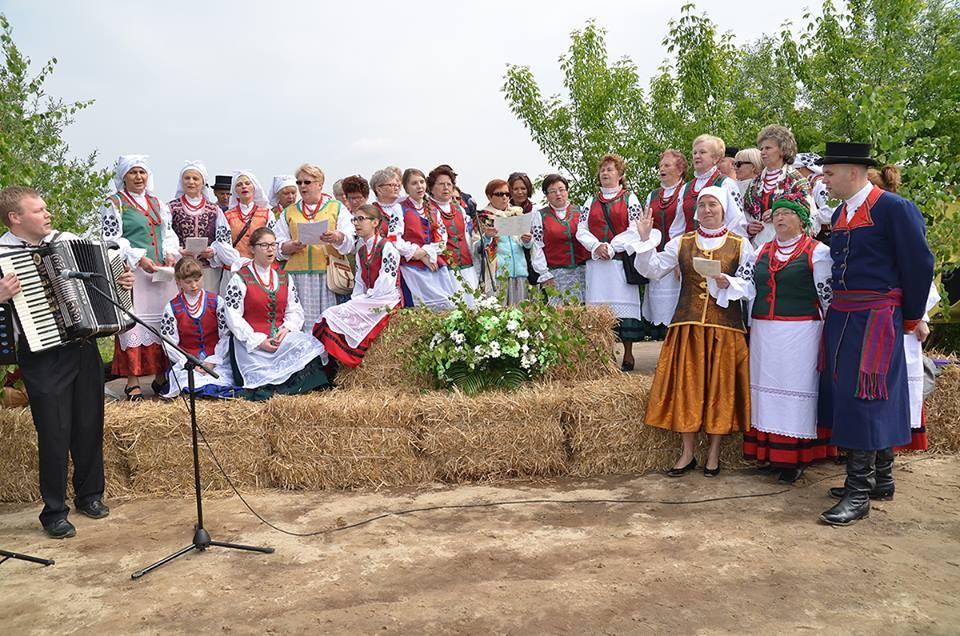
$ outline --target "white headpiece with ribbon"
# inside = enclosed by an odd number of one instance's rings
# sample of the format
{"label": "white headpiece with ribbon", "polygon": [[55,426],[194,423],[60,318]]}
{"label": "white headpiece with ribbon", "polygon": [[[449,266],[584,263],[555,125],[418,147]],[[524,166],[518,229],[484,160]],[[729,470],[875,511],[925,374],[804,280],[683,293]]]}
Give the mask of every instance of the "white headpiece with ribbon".
{"label": "white headpiece with ribbon", "polygon": [[146,163],[149,155],[137,154],[119,155],[115,165],[115,174],[113,180],[116,193],[124,190],[124,178],[129,171],[136,167],[143,168],[147,173],[148,177],[146,191],[152,193],[154,189],[153,175]]}
{"label": "white headpiece with ribbon", "polygon": [[269,200],[270,206],[273,207],[278,204],[278,194],[283,188],[292,186],[292,187],[296,188],[296,183],[294,175],[278,175],[273,177],[272,185]]}
{"label": "white headpiece with ribbon", "polygon": [[269,203],[262,187],[252,171],[244,169],[243,170],[234,171],[231,183],[231,194],[228,209],[231,209],[237,206],[239,202],[236,192],[237,181],[241,176],[245,176],[250,180],[254,187],[254,193],[253,200],[256,205],[260,207],[269,207]]}

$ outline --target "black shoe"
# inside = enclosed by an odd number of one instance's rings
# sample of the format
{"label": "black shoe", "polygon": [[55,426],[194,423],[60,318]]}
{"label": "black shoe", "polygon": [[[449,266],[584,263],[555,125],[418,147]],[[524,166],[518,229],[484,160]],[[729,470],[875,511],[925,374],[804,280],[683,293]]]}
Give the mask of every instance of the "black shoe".
{"label": "black shoe", "polygon": [[800,468],[782,469],[779,474],[778,481],[784,482],[792,484],[796,482],[803,473],[803,469],[801,466]]}
{"label": "black shoe", "polygon": [[875,498],[872,493],[882,494],[886,499],[892,499],[894,492],[893,463],[894,465],[894,452],[892,448],[878,450],[876,458],[876,483],[875,487],[871,492],[871,498]]}
{"label": "black shoe", "polygon": [[124,386],[124,392],[128,401],[143,401],[144,399],[140,385],[133,385],[131,386]]}
{"label": "black shoe", "polygon": [[847,465],[847,475],[844,497],[834,506],[820,515],[820,520],[828,525],[843,526],[850,525],[861,519],[868,518],[870,509],[870,493],[876,486],[875,475],[876,451],[849,451]]}
{"label": "black shoe", "polygon": [[76,534],[76,529],[65,517],[43,527],[45,532],[50,538],[59,539],[74,537]]}
{"label": "black shoe", "polygon": [[688,464],[680,468],[672,468],[664,473],[670,477],[681,477],[686,473],[696,468],[697,464],[695,456]]}
{"label": "black shoe", "polygon": [[167,384],[166,379],[158,382],[155,378],[151,383],[151,388],[156,396],[161,397],[167,390]]}
{"label": "black shoe", "polygon": [[83,506],[78,506],[77,510],[83,514],[93,519],[100,519],[110,515],[110,510],[99,498]]}
{"label": "black shoe", "polygon": [[713,469],[709,469],[704,466],[703,473],[705,477],[712,478],[718,476],[721,470],[719,461],[717,467]]}

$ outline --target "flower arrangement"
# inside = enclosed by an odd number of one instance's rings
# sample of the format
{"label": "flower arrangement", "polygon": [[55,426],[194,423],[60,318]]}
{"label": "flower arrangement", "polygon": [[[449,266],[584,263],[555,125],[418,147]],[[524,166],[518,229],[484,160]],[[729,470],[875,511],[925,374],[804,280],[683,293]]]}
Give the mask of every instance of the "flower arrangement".
{"label": "flower arrangement", "polygon": [[433,377],[439,387],[457,387],[471,395],[488,389],[511,389],[542,374],[553,365],[583,354],[587,347],[587,341],[583,334],[566,326],[559,318],[561,312],[574,312],[571,306],[557,306],[537,301],[526,301],[515,307],[505,307],[499,298],[492,296],[482,297],[471,305],[461,294],[455,297],[455,309],[443,315],[425,311],[418,315],[425,335],[418,342],[412,343],[411,353],[419,370]]}

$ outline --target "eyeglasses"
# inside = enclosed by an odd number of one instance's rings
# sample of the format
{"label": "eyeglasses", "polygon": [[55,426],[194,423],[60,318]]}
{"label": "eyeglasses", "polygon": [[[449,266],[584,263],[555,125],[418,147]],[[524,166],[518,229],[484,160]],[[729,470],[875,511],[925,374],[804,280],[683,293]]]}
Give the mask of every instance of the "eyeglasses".
{"label": "eyeglasses", "polygon": [[401,187],[399,183],[382,183],[384,184],[380,184],[376,187],[386,187],[394,189],[398,189]]}
{"label": "eyeglasses", "polygon": [[509,197],[511,193],[507,192],[495,192],[491,195],[493,196],[500,197]]}
{"label": "eyeglasses", "polygon": [[352,219],[351,219],[353,223],[358,223],[362,221],[368,220],[371,221],[376,220],[371,217],[368,217],[360,215],[357,215],[352,217]]}
{"label": "eyeglasses", "polygon": [[548,195],[557,195],[562,194],[567,192],[567,188],[561,188],[557,189],[548,189],[546,193]]}
{"label": "eyeglasses", "polygon": [[296,180],[295,182],[297,186],[305,185],[309,185],[315,183],[315,181],[313,180]]}
{"label": "eyeglasses", "polygon": [[278,246],[276,242],[260,242],[253,245],[267,250],[274,249]]}

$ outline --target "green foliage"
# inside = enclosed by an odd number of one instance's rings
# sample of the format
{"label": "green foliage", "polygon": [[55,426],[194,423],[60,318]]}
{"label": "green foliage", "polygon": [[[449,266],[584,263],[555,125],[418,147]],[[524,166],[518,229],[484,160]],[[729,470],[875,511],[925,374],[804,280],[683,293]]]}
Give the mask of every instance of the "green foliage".
{"label": "green foliage", "polygon": [[626,156],[631,187],[641,193],[658,185],[655,170],[658,154],[668,146],[688,152],[694,137],[704,132],[718,135],[730,145],[753,147],[759,129],[774,122],[791,128],[801,150],[822,151],[825,140],[871,141],[878,159],[903,168],[903,194],[917,203],[928,219],[929,241],[941,271],[960,264],[960,225],[955,219],[960,177],[960,12],[957,0],[849,0],[842,10],[827,0],[821,15],[805,14],[799,27],[786,21],[779,31],[752,42],[738,43],[730,33],[719,34],[714,23],[691,4],[683,5],[678,18],[669,22],[663,43],[668,55],[644,92],[628,57],[609,65],[603,31],[592,22],[573,34],[569,51],[561,59],[568,96],[544,99],[529,67],[509,65],[503,90],[509,107],[528,128],[547,158],[570,177],[578,197],[593,190],[596,158],[612,150]]}
{"label": "green foliage", "polygon": [[93,104],[92,100],[68,103],[45,94],[44,84],[54,70],[56,59],[48,60],[33,77],[30,73],[30,59],[22,55],[13,40],[11,27],[5,16],[0,13],[0,46],[3,56],[3,64],[0,68],[0,179],[0,186],[21,185],[33,187],[40,192],[54,216],[54,225],[59,229],[81,233],[92,225],[110,176],[109,171],[95,169],[96,151],[84,158],[69,158],[69,148],[62,138],[64,129],[73,122],[75,114]]}
{"label": "green foliage", "polygon": [[410,332],[423,334],[420,338],[404,347],[400,354],[414,359],[418,371],[434,379],[438,387],[456,387],[470,395],[493,389],[510,390],[542,374],[552,366],[583,358],[588,345],[585,335],[574,327],[575,321],[559,319],[566,313],[574,311],[568,304],[557,306],[543,302],[525,301],[516,307],[504,307],[498,297],[488,296],[477,300],[474,307],[468,306],[462,294],[455,296],[455,310],[441,314],[422,309],[405,310],[408,317],[405,323]]}

